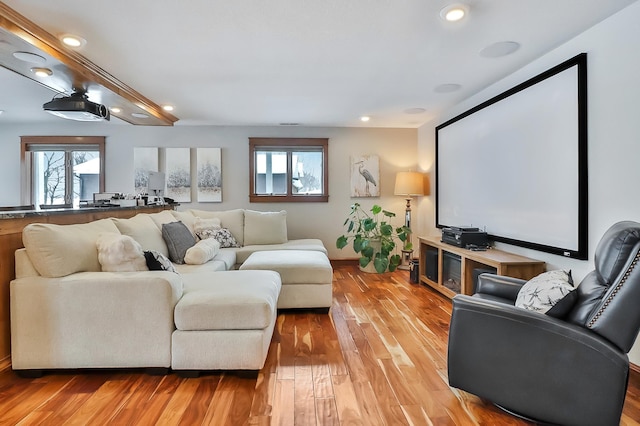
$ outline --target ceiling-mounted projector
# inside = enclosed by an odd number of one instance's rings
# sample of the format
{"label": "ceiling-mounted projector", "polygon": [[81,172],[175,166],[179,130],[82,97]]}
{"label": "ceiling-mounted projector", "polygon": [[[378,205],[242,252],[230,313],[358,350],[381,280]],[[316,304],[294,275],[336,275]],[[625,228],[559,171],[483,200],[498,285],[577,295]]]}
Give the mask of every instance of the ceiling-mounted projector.
{"label": "ceiling-mounted projector", "polygon": [[67,119],[79,121],[95,121],[110,120],[110,114],[108,108],[104,105],[92,102],[88,100],[86,93],[82,92],[76,92],[67,97],[55,98],[43,105],[44,110],[54,115]]}

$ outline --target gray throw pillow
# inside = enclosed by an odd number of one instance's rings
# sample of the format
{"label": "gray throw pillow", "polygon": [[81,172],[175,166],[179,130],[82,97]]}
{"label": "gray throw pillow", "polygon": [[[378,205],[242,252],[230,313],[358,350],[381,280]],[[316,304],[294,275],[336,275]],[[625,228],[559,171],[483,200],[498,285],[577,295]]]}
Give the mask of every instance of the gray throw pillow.
{"label": "gray throw pillow", "polygon": [[173,263],[183,264],[185,255],[187,250],[196,244],[196,241],[193,235],[189,230],[186,225],[179,221],[162,224],[162,235],[168,249],[169,257]]}

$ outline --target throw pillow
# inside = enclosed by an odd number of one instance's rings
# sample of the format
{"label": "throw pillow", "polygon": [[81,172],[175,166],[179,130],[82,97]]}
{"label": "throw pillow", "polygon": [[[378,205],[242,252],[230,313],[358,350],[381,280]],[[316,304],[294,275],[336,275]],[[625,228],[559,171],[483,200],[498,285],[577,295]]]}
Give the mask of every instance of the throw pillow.
{"label": "throw pillow", "polygon": [[231,232],[226,228],[219,228],[221,229],[214,230],[209,238],[213,238],[219,242],[221,248],[239,247],[239,245]]}
{"label": "throw pillow", "polygon": [[220,242],[213,238],[208,238],[197,242],[193,247],[188,249],[185,255],[184,260],[186,264],[195,265],[203,264],[215,257],[219,251],[220,247]]}
{"label": "throw pillow", "polygon": [[147,266],[149,270],[154,271],[158,270],[161,271],[167,271],[171,272],[178,273],[175,267],[167,257],[161,253],[153,250],[148,251],[144,251],[144,257],[146,261]]}
{"label": "throw pillow", "polygon": [[220,220],[216,218],[202,219],[204,218],[197,217],[195,220],[193,227],[194,227],[194,232],[197,237],[202,240],[209,238],[213,235],[215,230],[221,229]]}
{"label": "throw pillow", "polygon": [[144,271],[148,269],[141,245],[130,236],[114,233],[101,233],[96,241],[96,245],[98,252],[98,259],[101,265],[102,271],[109,272],[123,272]]}
{"label": "throw pillow", "polygon": [[558,318],[562,318],[571,310],[577,299],[577,293],[574,291],[573,282],[570,271],[558,270],[545,272],[537,276],[525,283],[519,291],[516,299],[515,306],[526,309],[546,314]]}
{"label": "throw pillow", "polygon": [[186,225],[179,221],[162,224],[162,235],[165,242],[166,243],[171,261],[178,264],[184,264],[184,257],[188,249],[195,245],[196,242],[194,237],[186,226]]}

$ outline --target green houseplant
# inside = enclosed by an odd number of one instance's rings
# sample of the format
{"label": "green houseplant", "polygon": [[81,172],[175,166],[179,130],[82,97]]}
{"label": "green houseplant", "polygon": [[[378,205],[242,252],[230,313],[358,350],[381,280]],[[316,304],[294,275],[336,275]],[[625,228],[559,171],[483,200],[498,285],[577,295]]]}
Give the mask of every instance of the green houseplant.
{"label": "green houseplant", "polygon": [[359,203],[354,203],[343,225],[346,229],[346,233],[337,238],[336,247],[342,249],[348,245],[349,241],[353,241],[353,250],[360,255],[359,264],[361,268],[366,268],[372,261],[376,272],[381,273],[388,271],[393,272],[401,262],[401,256],[395,252],[396,244],[396,238],[403,242],[403,249],[410,250],[407,236],[412,231],[406,226],[394,228],[387,220],[394,217],[395,213],[382,209],[379,205],[374,205],[369,212],[365,211]]}

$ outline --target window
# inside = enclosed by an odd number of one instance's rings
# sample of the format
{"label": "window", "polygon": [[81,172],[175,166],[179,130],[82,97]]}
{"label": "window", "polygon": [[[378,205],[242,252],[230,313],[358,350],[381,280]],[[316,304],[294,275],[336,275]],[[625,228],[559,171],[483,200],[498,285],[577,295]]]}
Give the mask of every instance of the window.
{"label": "window", "polygon": [[322,138],[250,138],[250,202],[328,202],[328,139]]}
{"label": "window", "polygon": [[104,137],[29,136],[21,137],[21,143],[23,195],[23,203],[37,205],[72,205],[76,208],[81,201],[93,201],[93,193],[104,192]]}

